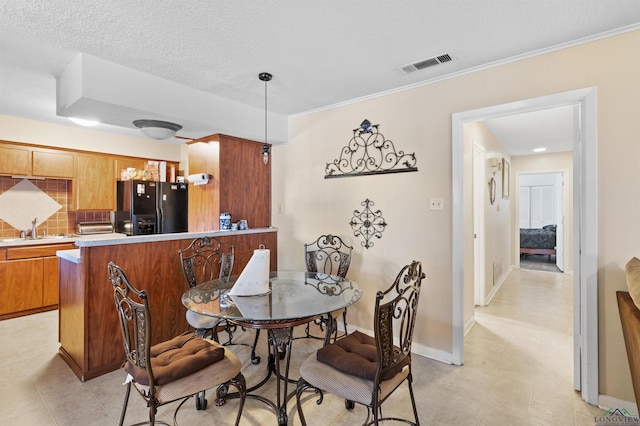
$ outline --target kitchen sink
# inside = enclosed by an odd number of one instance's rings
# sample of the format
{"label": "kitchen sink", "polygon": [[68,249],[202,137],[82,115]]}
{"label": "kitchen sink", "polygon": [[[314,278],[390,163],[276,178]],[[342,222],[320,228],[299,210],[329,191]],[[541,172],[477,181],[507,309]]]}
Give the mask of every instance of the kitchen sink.
{"label": "kitchen sink", "polygon": [[0,243],[3,242],[8,242],[21,241],[25,239],[20,238],[2,238],[1,240],[0,238]]}

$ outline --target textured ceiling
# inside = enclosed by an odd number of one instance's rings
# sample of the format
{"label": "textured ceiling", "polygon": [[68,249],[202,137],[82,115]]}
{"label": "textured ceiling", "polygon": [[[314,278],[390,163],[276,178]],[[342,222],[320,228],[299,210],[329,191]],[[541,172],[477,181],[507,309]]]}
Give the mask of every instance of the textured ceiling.
{"label": "textured ceiling", "polygon": [[[362,1],[317,0],[313,2],[293,0],[260,1],[256,0],[237,1],[197,0],[82,1],[0,0],[0,114],[68,123],[66,119],[56,116],[55,81],[67,64],[80,52],[254,108],[264,108],[264,84],[257,79],[258,72],[269,71],[275,76],[269,84],[269,111],[285,116],[300,113],[424,82],[611,32],[636,29],[640,20],[640,2],[633,0],[604,1],[600,0],[446,0]],[[451,54],[453,61],[409,74],[400,70],[403,65],[443,53]],[[131,126],[125,129],[113,128],[107,131],[138,132]]]}

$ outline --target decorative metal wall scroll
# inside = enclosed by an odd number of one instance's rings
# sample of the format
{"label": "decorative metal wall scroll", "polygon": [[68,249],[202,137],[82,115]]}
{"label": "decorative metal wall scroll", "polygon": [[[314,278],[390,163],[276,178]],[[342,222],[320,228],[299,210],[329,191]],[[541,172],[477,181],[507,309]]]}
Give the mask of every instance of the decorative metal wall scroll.
{"label": "decorative metal wall scroll", "polygon": [[397,151],[392,141],[385,139],[383,135],[378,132],[378,124],[372,125],[366,118],[358,128],[353,130],[354,134],[348,145],[342,148],[340,157],[331,163],[327,163],[325,170],[325,179],[331,178],[357,176],[417,171],[415,153],[407,154],[402,151]]}
{"label": "decorative metal wall scroll", "polygon": [[367,199],[360,204],[366,207],[362,212],[355,210],[354,215],[350,222],[352,228],[356,237],[361,236],[365,239],[361,244],[361,245],[368,249],[375,244],[370,240],[374,237],[380,239],[387,224],[380,210],[372,211],[370,207],[374,205],[374,202]]}

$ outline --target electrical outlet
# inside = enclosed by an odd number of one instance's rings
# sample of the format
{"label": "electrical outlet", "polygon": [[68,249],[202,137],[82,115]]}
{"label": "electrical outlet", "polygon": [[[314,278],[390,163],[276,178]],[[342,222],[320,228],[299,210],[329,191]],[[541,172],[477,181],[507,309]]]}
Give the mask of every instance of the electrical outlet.
{"label": "electrical outlet", "polygon": [[443,210],[444,206],[443,208],[444,201],[443,203],[443,198],[431,198],[430,201],[430,210]]}

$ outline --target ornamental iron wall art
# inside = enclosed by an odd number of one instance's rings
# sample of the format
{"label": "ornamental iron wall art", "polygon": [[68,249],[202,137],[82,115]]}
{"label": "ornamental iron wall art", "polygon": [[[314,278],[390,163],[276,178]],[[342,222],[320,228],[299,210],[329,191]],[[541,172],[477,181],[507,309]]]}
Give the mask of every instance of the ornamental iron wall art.
{"label": "ornamental iron wall art", "polygon": [[356,237],[361,236],[365,239],[361,243],[361,245],[368,249],[375,244],[369,240],[373,237],[380,239],[387,224],[383,217],[380,210],[372,211],[370,207],[374,205],[374,202],[367,199],[360,204],[366,207],[362,212],[355,210],[354,212],[354,216],[349,223],[354,230],[354,234]]}
{"label": "ornamental iron wall art", "polygon": [[340,157],[331,163],[327,163],[325,170],[325,179],[331,178],[357,176],[419,171],[416,166],[417,161],[414,153],[406,154],[402,151],[397,151],[392,141],[385,139],[383,135],[378,132],[378,124],[372,125],[366,118],[358,128],[353,130],[354,134],[348,145],[342,148]]}

